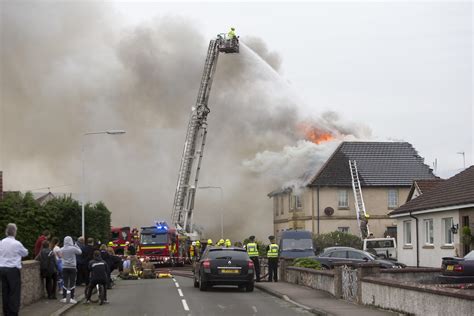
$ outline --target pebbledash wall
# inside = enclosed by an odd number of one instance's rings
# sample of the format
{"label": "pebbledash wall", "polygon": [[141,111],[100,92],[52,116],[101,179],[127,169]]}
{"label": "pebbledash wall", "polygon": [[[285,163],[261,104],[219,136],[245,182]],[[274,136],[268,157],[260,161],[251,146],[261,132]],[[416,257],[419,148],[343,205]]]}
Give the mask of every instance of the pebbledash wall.
{"label": "pebbledash wall", "polygon": [[[474,291],[470,290],[447,288],[440,285],[426,283],[436,279],[441,269],[426,268],[392,269],[381,270],[372,264],[363,264],[353,268],[357,269],[357,295],[353,302],[413,315],[471,315],[474,310]],[[333,270],[315,270],[288,266],[289,262],[281,260],[280,280],[328,292],[338,298],[343,298],[344,286],[342,278],[342,267],[340,266]]]}
{"label": "pebbledash wall", "polygon": [[[40,265],[38,261],[32,260],[22,261],[21,278],[21,307],[31,304],[41,299],[44,295],[44,291],[41,280],[40,275]],[[2,304],[0,299],[0,308]],[[1,285],[0,287],[0,293],[1,291]]]}

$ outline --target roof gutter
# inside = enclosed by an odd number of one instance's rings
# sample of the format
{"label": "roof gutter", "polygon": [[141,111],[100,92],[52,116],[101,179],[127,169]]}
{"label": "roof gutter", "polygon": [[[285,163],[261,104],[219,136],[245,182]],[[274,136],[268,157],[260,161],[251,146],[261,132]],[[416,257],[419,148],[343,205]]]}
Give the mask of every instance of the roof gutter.
{"label": "roof gutter", "polygon": [[408,211],[401,213],[390,215],[388,216],[391,218],[403,217],[412,214],[420,214],[438,212],[451,210],[455,210],[459,209],[466,208],[474,207],[474,203],[469,203],[471,204],[465,204],[455,205],[437,208],[421,210],[417,211]]}
{"label": "roof gutter", "polygon": [[418,218],[412,215],[412,212],[410,212],[409,215],[411,218],[415,219],[416,223],[415,229],[416,233],[416,257],[417,267],[418,269],[420,265],[419,254],[419,233],[418,222]]}

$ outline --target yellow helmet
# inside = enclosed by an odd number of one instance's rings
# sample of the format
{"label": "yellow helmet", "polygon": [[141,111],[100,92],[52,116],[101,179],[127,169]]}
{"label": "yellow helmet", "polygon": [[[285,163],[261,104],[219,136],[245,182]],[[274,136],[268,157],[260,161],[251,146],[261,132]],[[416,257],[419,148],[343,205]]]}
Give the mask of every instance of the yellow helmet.
{"label": "yellow helmet", "polygon": [[111,241],[109,241],[108,244],[108,246],[113,246],[113,242]]}
{"label": "yellow helmet", "polygon": [[208,239],[207,243],[208,245],[212,245],[213,244],[212,239]]}
{"label": "yellow helmet", "polygon": [[196,242],[196,246],[200,246],[200,241],[198,239]]}
{"label": "yellow helmet", "polygon": [[370,218],[370,215],[366,213],[365,216],[365,218]]}
{"label": "yellow helmet", "polygon": [[224,239],[220,239],[218,243],[219,244],[224,244],[225,240],[224,242]]}
{"label": "yellow helmet", "polygon": [[226,239],[225,241],[225,245],[228,247],[230,247],[232,245],[230,239]]}

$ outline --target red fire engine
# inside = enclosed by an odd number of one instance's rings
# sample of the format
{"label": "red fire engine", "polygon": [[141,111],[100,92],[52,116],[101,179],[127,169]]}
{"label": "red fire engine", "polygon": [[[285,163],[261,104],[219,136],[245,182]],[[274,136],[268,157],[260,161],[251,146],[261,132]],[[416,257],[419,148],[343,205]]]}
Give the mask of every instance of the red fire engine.
{"label": "red fire engine", "polygon": [[168,226],[166,222],[156,222],[155,226],[145,227],[141,227],[140,240],[137,251],[137,255],[141,261],[146,257],[149,257],[151,262],[158,265],[162,265],[167,264],[172,265],[184,265],[185,260],[186,258],[178,255],[180,250],[179,237],[176,229]]}
{"label": "red fire engine", "polygon": [[126,242],[132,243],[132,236],[130,232],[130,227],[112,227],[111,230],[111,238],[109,244],[114,250],[117,255],[124,255],[125,250],[126,246]]}

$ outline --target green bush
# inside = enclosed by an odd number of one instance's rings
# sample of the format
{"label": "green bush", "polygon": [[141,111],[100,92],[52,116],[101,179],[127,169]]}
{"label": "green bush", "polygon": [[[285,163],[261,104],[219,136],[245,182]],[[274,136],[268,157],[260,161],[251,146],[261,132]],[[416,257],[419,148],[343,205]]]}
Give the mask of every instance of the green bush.
{"label": "green bush", "polygon": [[463,227],[462,228],[461,237],[462,243],[468,246],[469,246],[474,243],[474,237],[471,232],[471,230],[469,226],[465,226]]}
{"label": "green bush", "polygon": [[357,236],[342,232],[338,231],[335,231],[330,233],[315,235],[313,239],[316,249],[319,254],[322,250],[328,247],[340,246],[343,247],[352,247],[358,249],[362,249],[363,244],[362,239]]}
{"label": "green bush", "polygon": [[[17,238],[29,251],[29,257],[33,258],[34,247],[36,240],[43,230],[48,229],[53,237],[55,236],[59,238],[61,242],[65,236],[71,236],[75,239],[81,235],[81,207],[79,202],[70,197],[58,197],[51,200],[42,206],[35,200],[30,192],[23,194],[16,192],[6,192],[0,203],[0,232],[4,229],[8,223],[14,223],[18,226]],[[109,239],[110,229],[111,213],[103,203],[92,204],[86,205],[85,210],[86,237],[92,237],[97,240],[104,242]],[[4,236],[1,232],[0,236]]]}
{"label": "green bush", "polygon": [[292,265],[292,266],[299,267],[308,268],[317,270],[321,270],[321,266],[320,262],[313,259],[307,258],[297,258],[293,260]]}

